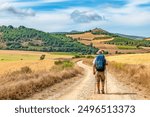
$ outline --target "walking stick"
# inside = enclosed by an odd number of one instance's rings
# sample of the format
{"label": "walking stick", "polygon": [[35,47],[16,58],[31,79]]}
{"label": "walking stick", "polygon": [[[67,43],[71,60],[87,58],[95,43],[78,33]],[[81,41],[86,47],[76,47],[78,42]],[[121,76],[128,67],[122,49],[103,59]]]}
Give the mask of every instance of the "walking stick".
{"label": "walking stick", "polygon": [[105,86],[106,88],[105,87],[106,91],[106,95],[107,93],[107,70],[106,68],[105,75]]}

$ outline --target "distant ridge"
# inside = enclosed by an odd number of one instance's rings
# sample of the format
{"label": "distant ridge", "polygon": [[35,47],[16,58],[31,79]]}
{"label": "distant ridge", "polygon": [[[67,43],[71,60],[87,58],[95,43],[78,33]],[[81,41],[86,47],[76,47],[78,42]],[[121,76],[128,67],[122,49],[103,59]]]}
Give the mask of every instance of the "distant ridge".
{"label": "distant ridge", "polygon": [[136,36],[123,34],[115,33],[116,35],[127,38],[131,39],[142,40],[146,37],[140,36]]}

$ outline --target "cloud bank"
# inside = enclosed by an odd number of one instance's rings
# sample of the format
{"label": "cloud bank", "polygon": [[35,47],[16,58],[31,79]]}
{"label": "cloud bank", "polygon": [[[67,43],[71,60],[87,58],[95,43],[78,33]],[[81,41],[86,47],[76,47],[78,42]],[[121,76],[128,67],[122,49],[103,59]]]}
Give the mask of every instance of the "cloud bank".
{"label": "cloud bank", "polygon": [[95,21],[101,21],[105,19],[104,16],[101,16],[95,13],[88,11],[82,11],[76,10],[72,12],[71,15],[70,14],[72,20],[77,23],[89,23]]}
{"label": "cloud bank", "polygon": [[22,25],[42,30],[48,32],[68,31],[73,30],[88,30],[97,27],[103,28],[111,32],[115,32],[129,34],[146,36],[150,36],[150,0],[124,0],[124,2],[121,1],[123,0],[107,0],[103,1],[97,0],[89,0],[89,2],[82,0],[84,1],[78,0],[36,0],[38,1],[30,0],[31,1],[27,0],[28,1],[22,0],[0,0],[0,25],[12,25],[17,26]]}

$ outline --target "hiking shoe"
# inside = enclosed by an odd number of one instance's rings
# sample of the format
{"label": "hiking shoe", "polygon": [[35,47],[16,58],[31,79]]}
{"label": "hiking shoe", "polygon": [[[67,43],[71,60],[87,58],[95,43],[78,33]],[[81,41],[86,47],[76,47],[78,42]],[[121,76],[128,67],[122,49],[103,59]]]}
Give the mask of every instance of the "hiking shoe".
{"label": "hiking shoe", "polygon": [[100,94],[100,91],[97,91],[97,94]]}
{"label": "hiking shoe", "polygon": [[102,94],[105,94],[104,90],[102,90]]}

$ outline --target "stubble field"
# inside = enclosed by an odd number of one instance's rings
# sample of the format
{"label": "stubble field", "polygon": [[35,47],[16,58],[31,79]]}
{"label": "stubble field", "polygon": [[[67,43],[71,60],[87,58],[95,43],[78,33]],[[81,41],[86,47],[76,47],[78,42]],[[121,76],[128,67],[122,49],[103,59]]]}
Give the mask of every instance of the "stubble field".
{"label": "stubble field", "polygon": [[[70,58],[73,56],[71,55],[66,55],[54,53],[35,52],[29,51],[12,51],[4,50],[0,50],[0,75],[3,74],[7,74],[5,73],[12,72],[18,70],[22,67],[28,66],[29,67],[34,71],[44,70],[48,70],[54,65],[54,61],[57,59],[62,58]],[[40,60],[40,56],[44,54],[45,55],[46,55],[45,59],[44,60]]]}

